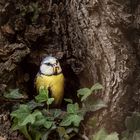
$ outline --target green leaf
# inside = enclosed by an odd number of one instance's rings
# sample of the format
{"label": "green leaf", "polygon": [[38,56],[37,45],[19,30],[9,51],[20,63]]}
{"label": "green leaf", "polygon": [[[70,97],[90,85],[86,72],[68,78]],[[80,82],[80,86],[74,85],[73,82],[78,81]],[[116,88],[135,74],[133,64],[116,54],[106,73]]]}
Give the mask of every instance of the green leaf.
{"label": "green leaf", "polygon": [[73,115],[73,120],[72,118],[73,122],[73,125],[77,127],[79,127],[81,121],[84,119],[83,116],[77,115]]}
{"label": "green leaf", "polygon": [[31,114],[29,114],[21,124],[21,126],[24,126],[28,124],[29,123],[33,124],[35,121],[35,117]]}
{"label": "green leaf", "polygon": [[91,87],[91,91],[99,90],[103,89],[103,86],[101,84],[97,83]]}
{"label": "green leaf", "polygon": [[5,92],[4,97],[12,99],[17,99],[26,98],[23,96],[24,95],[19,92],[19,89],[12,89],[11,88],[10,93],[6,93]]}
{"label": "green leaf", "polygon": [[139,140],[140,138],[140,130],[138,130],[134,132],[133,136],[133,140]]}
{"label": "green leaf", "polygon": [[79,97],[82,96],[81,99],[81,101],[83,101],[87,99],[93,92],[94,90],[98,90],[103,89],[103,86],[98,83],[97,83],[90,88],[92,89],[87,88],[83,88],[78,90],[77,93],[78,98]]}
{"label": "green leaf", "polygon": [[56,118],[60,117],[61,113],[62,115],[62,110],[60,109],[50,109],[50,112],[54,118]]}
{"label": "green leaf", "polygon": [[78,103],[74,103],[76,104],[68,104],[67,107],[67,111],[68,113],[77,114],[78,110],[79,112],[79,107]]}
{"label": "green leaf", "polygon": [[52,131],[52,129],[51,129],[47,131],[46,130],[45,134],[42,135],[41,140],[48,140],[49,135]]}
{"label": "green leaf", "polygon": [[38,103],[33,100],[31,100],[31,101],[27,103],[27,104],[30,109],[31,110],[32,110],[38,107],[43,107],[44,104],[42,103]]}
{"label": "green leaf", "polygon": [[[60,126],[70,126],[72,122],[71,118],[73,118],[71,116],[67,116],[65,117],[64,117],[60,124]],[[72,116],[73,116],[73,115],[72,114]]]}
{"label": "green leaf", "polygon": [[[96,101],[91,104],[87,102],[85,105],[85,110],[88,111],[96,111],[105,107],[107,107],[106,103],[105,102],[101,100],[98,100]],[[84,109],[84,108],[83,107],[83,109]]]}
{"label": "green leaf", "polygon": [[43,126],[46,120],[43,116],[42,118],[36,120],[33,125],[36,126],[41,126],[42,125]]}
{"label": "green leaf", "polygon": [[16,118],[13,119],[13,125],[12,123],[11,130],[13,131],[18,130],[22,127],[18,125],[18,119]]}
{"label": "green leaf", "polygon": [[43,134],[41,130],[41,132],[32,127],[30,127],[30,132],[33,140],[41,140],[42,134]]}
{"label": "green leaf", "polygon": [[93,140],[119,140],[118,135],[116,132],[109,134],[106,133],[108,132],[104,131],[106,130],[102,128],[102,129],[97,132],[93,137]]}
{"label": "green leaf", "polygon": [[51,105],[53,103],[54,99],[55,98],[48,98],[47,103],[47,105]]}
{"label": "green leaf", "polygon": [[70,114],[72,115],[68,115],[65,117],[64,118],[60,124],[60,126],[70,126],[72,123],[73,125],[78,127],[81,121],[82,119],[83,121],[83,117],[78,115],[76,115]]}
{"label": "green leaf", "polygon": [[68,126],[72,124],[75,126],[79,126],[79,125],[81,121],[82,119],[83,121],[83,116],[82,115],[78,115],[79,110],[79,106],[78,103],[74,103],[76,104],[68,104],[67,107],[67,113],[69,113],[65,116],[60,124],[60,126]]}
{"label": "green leaf", "polygon": [[23,135],[29,140],[33,140],[32,139],[27,130],[27,126],[24,126],[20,128],[20,132],[24,134]]}
{"label": "green leaf", "polygon": [[23,126],[28,124],[29,123],[34,124],[35,121],[37,116],[41,116],[43,114],[39,111],[37,110],[36,109],[33,113],[28,115],[21,124]]}
{"label": "green leaf", "polygon": [[34,110],[35,111],[31,114],[35,117],[40,116],[42,116],[42,114],[40,110]]}
{"label": "green leaf", "polygon": [[118,135],[115,131],[114,133],[112,133],[108,135],[107,136],[105,139],[106,140],[119,140]]}
{"label": "green leaf", "polygon": [[94,135],[92,140],[105,140],[105,139],[107,135],[106,131],[103,129],[100,130]]}
{"label": "green leaf", "polygon": [[35,97],[36,101],[40,103],[45,102],[47,102],[48,98],[48,89],[47,91],[44,87],[40,87],[39,91],[39,95],[38,95]]}
{"label": "green leaf", "polygon": [[74,102],[72,101],[74,100],[65,98],[64,100],[67,102],[72,104]]}
{"label": "green leaf", "polygon": [[53,121],[48,119],[50,118],[45,116],[44,117],[41,113],[41,115],[36,116],[36,121],[34,123],[35,126],[41,126],[41,125],[48,129],[49,128],[52,126]]}
{"label": "green leaf", "polygon": [[81,88],[83,89],[79,89],[77,95],[78,97],[82,96],[81,99],[81,101],[83,101],[87,99],[87,97],[91,95],[92,93],[92,91],[88,88]]}
{"label": "green leaf", "polygon": [[25,119],[31,112],[27,105],[23,105],[25,104],[21,105],[20,105],[18,109],[14,111],[10,114],[12,118],[17,118],[21,121]]}
{"label": "green leaf", "polygon": [[44,127],[48,129],[51,128],[52,124],[53,126],[53,121],[45,121],[43,125]]}

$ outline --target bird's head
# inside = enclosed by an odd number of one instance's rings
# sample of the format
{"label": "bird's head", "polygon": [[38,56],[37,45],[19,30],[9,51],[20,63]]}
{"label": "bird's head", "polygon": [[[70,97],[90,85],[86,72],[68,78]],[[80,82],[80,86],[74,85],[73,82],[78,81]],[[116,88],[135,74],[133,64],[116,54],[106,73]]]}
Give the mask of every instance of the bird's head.
{"label": "bird's head", "polygon": [[45,58],[44,58],[42,62],[41,63],[40,69],[40,73],[46,75],[56,75],[61,73],[62,71],[59,61],[54,57],[49,56]]}

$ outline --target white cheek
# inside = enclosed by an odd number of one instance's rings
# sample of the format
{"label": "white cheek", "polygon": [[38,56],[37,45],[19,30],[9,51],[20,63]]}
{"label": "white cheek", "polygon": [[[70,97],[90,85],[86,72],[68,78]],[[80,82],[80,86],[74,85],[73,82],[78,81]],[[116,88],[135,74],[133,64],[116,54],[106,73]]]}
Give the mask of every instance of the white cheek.
{"label": "white cheek", "polygon": [[48,75],[52,75],[53,73],[53,68],[50,66],[48,66],[43,64],[40,66],[40,70],[42,74]]}

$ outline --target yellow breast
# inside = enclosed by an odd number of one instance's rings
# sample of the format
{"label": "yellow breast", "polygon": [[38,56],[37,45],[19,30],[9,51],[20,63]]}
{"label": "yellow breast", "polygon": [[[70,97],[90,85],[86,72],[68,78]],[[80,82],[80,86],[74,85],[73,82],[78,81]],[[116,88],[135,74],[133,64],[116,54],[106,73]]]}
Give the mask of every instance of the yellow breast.
{"label": "yellow breast", "polygon": [[51,95],[54,99],[54,104],[56,105],[60,105],[62,101],[64,92],[64,78],[63,74],[60,74],[56,75],[49,76],[43,75],[38,75],[36,79],[35,86],[36,84],[37,92],[41,86],[43,86],[50,89],[51,91]]}

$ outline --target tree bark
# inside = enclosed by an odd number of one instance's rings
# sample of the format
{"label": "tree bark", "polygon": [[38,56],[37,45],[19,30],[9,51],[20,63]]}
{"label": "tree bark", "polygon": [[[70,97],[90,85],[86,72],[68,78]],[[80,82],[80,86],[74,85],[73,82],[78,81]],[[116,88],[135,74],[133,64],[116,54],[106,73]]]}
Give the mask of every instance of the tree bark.
{"label": "tree bark", "polygon": [[35,76],[39,68],[40,62],[43,57],[47,55],[52,55],[59,58],[62,64],[67,84],[66,95],[73,93],[72,98],[74,98],[77,88],[90,86],[97,82],[101,83],[105,87],[100,97],[107,103],[107,108],[95,114],[98,119],[98,127],[104,127],[109,131],[117,131],[119,132],[124,129],[124,120],[127,115],[134,111],[140,111],[138,107],[140,103],[140,90],[139,86],[140,76],[139,72],[140,48],[140,36],[139,32],[140,28],[140,2],[137,0],[119,0],[71,0],[67,1],[63,0],[49,0],[30,1],[28,0],[24,1],[16,0],[14,1],[10,0],[4,1],[4,0],[0,2],[0,24],[1,28],[0,33],[0,89],[0,95],[2,95],[6,89],[13,88],[19,88],[23,91],[29,94],[31,99],[34,93],[33,86]]}
{"label": "tree bark", "polygon": [[[104,88],[102,95],[103,100],[106,102],[108,107],[100,113],[99,118],[99,125],[111,131],[116,131],[120,132],[124,127],[124,120],[126,116],[130,113],[134,111],[138,108],[139,101],[135,99],[136,93],[139,100],[139,72],[139,41],[140,36],[138,35],[139,27],[139,9],[140,3],[137,1],[117,1],[109,0],[105,1],[97,0],[89,0],[85,1],[81,0],[77,1],[72,0],[70,4],[69,13],[73,13],[70,20],[76,29],[75,28],[75,32],[79,38],[81,37],[82,42],[86,43],[82,46],[86,51],[84,63],[85,68],[82,75],[83,76],[79,75],[79,79],[84,83],[82,85],[95,83],[98,81],[103,84]],[[79,30],[78,34],[76,30]],[[78,45],[72,45],[74,47]]]}

